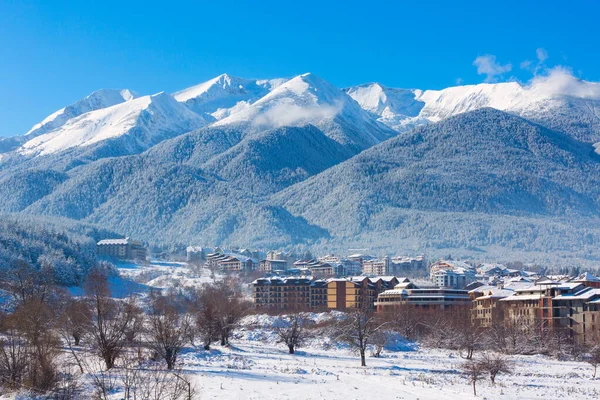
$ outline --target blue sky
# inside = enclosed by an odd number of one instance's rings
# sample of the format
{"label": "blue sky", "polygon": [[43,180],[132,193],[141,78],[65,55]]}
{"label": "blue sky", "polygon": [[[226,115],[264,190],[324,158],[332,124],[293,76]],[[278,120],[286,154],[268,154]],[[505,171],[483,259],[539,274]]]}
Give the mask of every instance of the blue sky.
{"label": "blue sky", "polygon": [[287,77],[310,71],[340,87],[375,81],[394,87],[437,89],[454,85],[513,79],[526,81],[546,68],[559,65],[571,68],[574,75],[587,80],[600,81],[600,47],[597,29],[600,3],[592,1],[454,1],[312,1],[193,1],[189,2],[81,1],[46,1],[2,0],[0,7],[0,135],[9,136],[23,133],[50,113],[101,88],[128,88],[143,94],[165,91],[172,92],[204,81],[224,72],[237,76],[258,78]]}

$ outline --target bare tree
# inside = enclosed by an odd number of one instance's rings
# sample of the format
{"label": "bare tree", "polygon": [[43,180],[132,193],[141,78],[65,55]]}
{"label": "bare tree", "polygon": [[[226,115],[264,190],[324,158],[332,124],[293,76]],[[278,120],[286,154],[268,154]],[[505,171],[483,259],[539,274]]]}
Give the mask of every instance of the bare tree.
{"label": "bare tree", "polygon": [[507,359],[500,355],[487,353],[483,353],[479,361],[483,369],[489,376],[491,384],[495,386],[495,379],[498,374],[512,374],[512,365]]}
{"label": "bare tree", "polygon": [[190,326],[190,321],[173,296],[168,297],[164,296],[158,296],[152,300],[148,318],[149,326],[150,346],[159,356],[165,360],[168,369],[172,370],[176,363],[178,354],[186,343]]}
{"label": "bare tree", "polygon": [[337,328],[337,335],[339,339],[347,343],[359,352],[361,360],[361,366],[366,366],[366,350],[374,335],[384,328],[388,323],[376,316],[374,312],[365,305],[361,307],[347,312],[346,318],[340,321]]}
{"label": "bare tree", "polygon": [[482,363],[478,361],[470,360],[462,364],[462,371],[465,376],[473,388],[473,393],[475,397],[477,395],[476,390],[476,383],[484,378],[486,372]]}
{"label": "bare tree", "polygon": [[228,345],[232,333],[237,327],[241,319],[249,313],[253,305],[245,299],[240,290],[238,282],[230,280],[228,281],[221,281],[215,285],[218,291],[217,300],[217,325],[222,346]]}
{"label": "bare tree", "polygon": [[135,316],[138,311],[132,299],[124,300],[117,300],[110,297],[106,272],[98,269],[90,272],[84,283],[84,288],[88,299],[88,303],[90,310],[90,319],[86,325],[89,327],[89,334],[93,339],[95,347],[98,353],[104,361],[107,369],[111,369],[114,365],[123,348],[127,343],[127,334],[128,330],[132,324]]}
{"label": "bare tree", "polygon": [[196,292],[192,308],[195,318],[196,329],[202,341],[205,350],[210,350],[210,346],[220,335],[218,309],[218,303],[221,297],[217,288],[212,285],[205,285],[200,291]]}
{"label": "bare tree", "polygon": [[20,303],[24,303],[29,301],[34,298],[41,303],[46,299],[51,290],[53,283],[50,272],[44,270],[40,271],[35,268],[25,260],[17,260],[12,266],[3,272],[0,279],[2,284],[8,291],[12,293],[16,300]]}
{"label": "bare tree", "polygon": [[595,378],[596,377],[597,367],[600,363],[600,346],[596,345],[589,350],[589,351],[585,359],[594,368],[593,373],[593,377]]}
{"label": "bare tree", "polygon": [[392,308],[392,312],[386,313],[386,316],[394,330],[395,330],[401,335],[408,340],[416,340],[422,332],[423,328],[423,319],[421,315],[408,306],[401,305]]}
{"label": "bare tree", "polygon": [[308,322],[300,313],[293,313],[279,319],[273,329],[279,339],[279,341],[285,343],[288,348],[290,354],[294,354],[296,348],[302,346],[305,341],[308,337],[308,332],[307,328]]}
{"label": "bare tree", "polygon": [[475,350],[481,348],[484,340],[483,329],[475,327],[461,319],[456,319],[449,321],[449,331],[447,347],[452,348],[456,348],[460,351],[461,357],[462,357],[470,361],[473,357]]}
{"label": "bare tree", "polygon": [[19,388],[21,385],[26,373],[29,361],[29,348],[15,324],[13,319],[4,317],[2,323],[2,336],[0,339],[0,381],[2,385],[11,388]]}
{"label": "bare tree", "polygon": [[376,332],[375,332],[370,341],[372,346],[373,346],[372,351],[372,356],[377,358],[380,357],[383,350],[390,337],[391,333],[388,329],[382,329]]}
{"label": "bare tree", "polygon": [[140,373],[136,375],[135,383],[131,388],[131,398],[135,399],[139,398],[149,400],[193,400],[196,396],[196,389],[189,379],[179,370],[165,370],[154,364],[150,364]]}
{"label": "bare tree", "polygon": [[2,321],[2,329],[3,337],[0,343],[0,377],[7,386],[16,388],[24,386],[37,391],[43,392],[53,389],[58,379],[58,373],[56,363],[56,359],[59,353],[59,341],[52,328],[53,314],[51,309],[44,303],[40,304],[37,299],[31,299],[25,303],[21,304],[12,314],[5,316]]}

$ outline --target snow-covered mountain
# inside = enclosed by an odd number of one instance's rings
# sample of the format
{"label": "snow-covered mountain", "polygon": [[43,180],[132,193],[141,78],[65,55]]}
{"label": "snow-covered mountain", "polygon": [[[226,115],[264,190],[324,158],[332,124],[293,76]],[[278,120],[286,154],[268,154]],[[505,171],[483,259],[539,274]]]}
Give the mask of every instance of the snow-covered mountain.
{"label": "snow-covered mountain", "polygon": [[[519,115],[548,125],[552,128],[565,130],[583,140],[593,142],[600,141],[600,84],[577,79],[564,70],[554,70],[549,75],[536,77],[528,85],[515,82],[497,83],[486,83],[452,87],[440,90],[409,90],[388,88],[378,83],[365,84],[344,90],[366,110],[376,115],[380,121],[398,131],[405,131],[424,124],[440,121],[451,116],[485,107],[489,107]],[[578,126],[580,122],[585,126]]]}
{"label": "snow-covered mountain", "polygon": [[563,71],[557,71],[524,85],[515,82],[454,87],[441,90],[393,89],[374,83],[341,90],[309,72],[287,80],[253,81],[223,75],[178,93],[136,97],[117,91],[92,96],[46,119],[29,134],[0,142],[0,149],[19,147],[2,154],[0,165],[0,211],[63,217],[97,224],[156,243],[189,242],[270,246],[330,246],[365,245],[391,252],[410,245],[417,249],[496,249],[498,253],[526,251],[544,254],[549,250],[586,257],[600,257],[593,244],[600,240],[599,161],[592,145],[600,141],[600,85],[575,79]]}
{"label": "snow-covered mountain", "polygon": [[215,123],[214,126],[241,125],[257,131],[262,131],[287,126],[303,126],[309,124],[314,125],[323,131],[327,136],[341,144],[360,151],[389,138],[395,135],[392,130],[377,121],[341,90],[313,74],[307,73],[289,80],[271,91],[265,96],[248,107],[234,114]]}
{"label": "snow-covered mountain", "polygon": [[398,131],[406,131],[415,124],[420,112],[425,104],[417,99],[423,91],[417,90],[390,88],[386,87],[378,83],[369,83],[345,89],[347,94],[360,104],[361,107],[373,114],[383,123]]}
{"label": "snow-covered mountain", "polygon": [[71,119],[88,112],[101,109],[132,100],[138,96],[133,92],[127,89],[102,89],[92,93],[86,97],[51,114],[43,120],[35,125],[24,135],[10,137],[0,138],[0,153],[7,153],[16,149],[24,143],[33,138],[59,128]]}
{"label": "snow-covered mountain", "polygon": [[65,124],[69,119],[77,117],[88,112],[101,109],[132,100],[138,97],[135,93],[127,89],[120,90],[114,89],[103,89],[94,92],[84,98],[51,114],[42,121],[31,128],[24,136],[32,138],[41,135],[58,128]]}
{"label": "snow-covered mountain", "polygon": [[155,95],[141,97],[104,108],[94,110],[70,119],[56,128],[33,138],[24,143],[17,151],[22,155],[46,155],[63,151],[75,147],[85,147],[104,141],[111,140],[128,135],[129,145],[134,145],[139,149],[145,149],[167,138],[196,129],[207,123],[203,118],[189,110],[166,93],[162,92]]}
{"label": "snow-covered mountain", "polygon": [[272,90],[282,84],[287,79],[257,80],[252,80],[235,77],[230,76],[226,74],[221,75],[205,82],[180,91],[173,94],[176,100],[183,103],[193,111],[204,116],[210,121],[219,120],[237,112],[247,107],[254,102],[267,94]]}

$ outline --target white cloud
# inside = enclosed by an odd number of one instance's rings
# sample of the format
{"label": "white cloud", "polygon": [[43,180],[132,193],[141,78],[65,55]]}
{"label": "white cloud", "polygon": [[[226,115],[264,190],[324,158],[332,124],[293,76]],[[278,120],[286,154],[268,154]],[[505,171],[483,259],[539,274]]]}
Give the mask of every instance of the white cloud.
{"label": "white cloud", "polygon": [[529,89],[544,97],[551,97],[557,95],[563,95],[581,98],[600,100],[600,83],[584,81],[574,77],[571,70],[561,66],[548,70],[545,74],[533,77],[529,85]]}
{"label": "white cloud", "polygon": [[546,50],[542,48],[538,48],[537,50],[536,48],[536,55],[538,60],[540,64],[542,64],[547,60],[549,56],[547,51]]}
{"label": "white cloud", "polygon": [[496,61],[496,56],[492,55],[485,55],[481,56],[478,56],[472,64],[477,67],[477,73],[481,75],[486,75],[485,82],[495,82],[497,78],[503,75],[503,74],[512,70],[512,65],[508,64],[502,65]]}
{"label": "white cloud", "polygon": [[317,106],[309,106],[303,107],[293,103],[282,102],[275,105],[256,117],[253,121],[254,126],[263,126],[276,127],[296,125],[300,125],[317,121],[327,118],[333,118],[340,112],[343,107],[341,103],[330,106],[323,105]]}
{"label": "white cloud", "polygon": [[520,68],[526,70],[530,70],[532,67],[533,62],[530,60],[526,60],[520,63]]}
{"label": "white cloud", "polygon": [[541,48],[536,48],[536,54],[537,62],[532,61],[530,60],[526,60],[520,63],[520,68],[532,72],[536,77],[540,72],[544,72],[546,70],[545,65],[545,61],[549,58],[549,54],[545,49]]}

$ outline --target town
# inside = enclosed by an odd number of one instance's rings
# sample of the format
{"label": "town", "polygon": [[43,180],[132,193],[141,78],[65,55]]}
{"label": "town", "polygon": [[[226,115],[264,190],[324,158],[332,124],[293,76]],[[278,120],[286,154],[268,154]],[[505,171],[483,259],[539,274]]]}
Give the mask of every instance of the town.
{"label": "town", "polygon": [[[576,346],[600,340],[600,278],[588,272],[582,272],[576,276],[543,274],[498,264],[443,260],[428,263],[423,255],[414,256],[378,257],[356,253],[345,257],[330,255],[314,258],[306,258],[293,252],[273,251],[264,252],[247,249],[226,250],[216,247],[189,246],[186,250],[186,261],[192,263],[200,263],[208,268],[228,275],[242,273],[247,277],[257,277],[250,283],[252,300],[257,310],[283,313],[307,311],[321,312],[334,310],[343,311],[365,308],[379,314],[419,315],[423,320],[427,316],[449,316],[476,329],[487,329],[510,326],[523,331],[535,331],[547,335],[559,335]],[[145,259],[146,251],[140,242],[127,238],[103,240],[98,243],[98,254],[127,259]]]}

